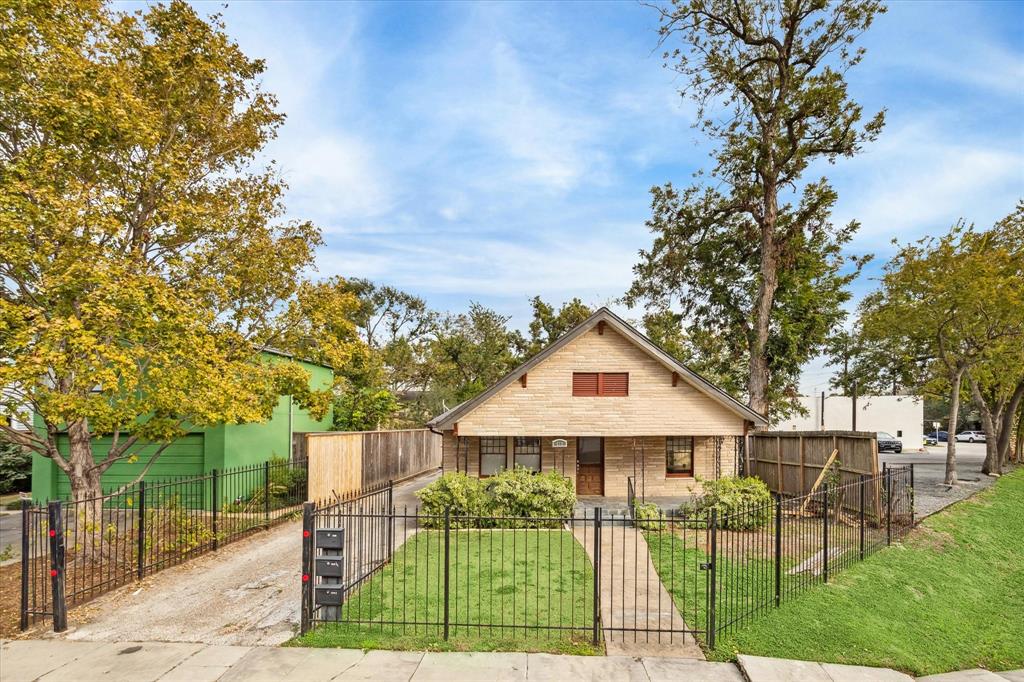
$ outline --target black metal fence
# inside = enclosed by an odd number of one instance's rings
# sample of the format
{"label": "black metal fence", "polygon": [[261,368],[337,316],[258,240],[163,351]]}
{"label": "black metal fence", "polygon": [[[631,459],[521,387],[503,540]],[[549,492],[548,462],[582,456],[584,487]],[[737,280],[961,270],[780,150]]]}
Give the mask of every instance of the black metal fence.
{"label": "black metal fence", "polygon": [[214,471],[204,475],[152,482],[142,481],[94,498],[75,501],[53,501],[41,506],[22,502],[21,606],[20,625],[22,630],[46,617],[53,617],[56,632],[66,628],[66,610],[117,587],[179,563],[287,519],[297,517],[307,497],[306,461],[275,460],[250,466]]}
{"label": "black metal fence", "polygon": [[[696,639],[713,648],[718,637],[877,550],[902,538],[913,526],[913,468],[888,468],[882,475],[842,485],[826,484],[814,494],[750,505],[726,514],[643,510],[607,515],[599,508],[580,515],[538,518],[436,514],[392,507],[390,487],[326,504],[308,503],[304,511],[302,633],[322,629],[335,646],[357,646],[368,638],[489,639],[558,639],[600,648],[600,643],[640,641],[683,645]],[[877,492],[884,501],[879,515],[869,501]]]}

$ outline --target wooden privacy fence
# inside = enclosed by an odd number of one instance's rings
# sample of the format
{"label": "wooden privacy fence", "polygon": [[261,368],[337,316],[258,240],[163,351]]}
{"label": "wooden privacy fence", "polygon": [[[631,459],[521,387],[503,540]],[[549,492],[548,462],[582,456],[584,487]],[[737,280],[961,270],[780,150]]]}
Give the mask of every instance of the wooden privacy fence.
{"label": "wooden privacy fence", "polygon": [[[859,431],[771,431],[752,433],[750,439],[749,472],[765,481],[771,490],[786,496],[800,496],[810,493],[832,452],[838,451],[836,463],[839,473],[839,481],[832,481],[839,486],[857,483],[862,475],[877,481],[880,473],[879,469],[876,433]],[[866,500],[869,513],[879,517],[882,503],[881,486],[876,484],[873,492]],[[844,506],[855,505],[856,501],[848,500],[843,502]]]}
{"label": "wooden privacy fence", "polygon": [[359,490],[410,477],[441,466],[441,436],[424,429],[386,431],[309,433],[305,435],[305,447],[309,464],[309,500],[321,500]]}

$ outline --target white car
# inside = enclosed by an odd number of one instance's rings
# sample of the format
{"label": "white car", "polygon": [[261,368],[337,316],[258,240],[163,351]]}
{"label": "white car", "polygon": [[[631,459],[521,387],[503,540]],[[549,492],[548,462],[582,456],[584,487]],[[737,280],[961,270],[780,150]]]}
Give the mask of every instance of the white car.
{"label": "white car", "polygon": [[978,442],[985,442],[986,438],[985,433],[980,431],[965,431],[955,435],[955,437],[957,442],[967,442],[971,443]]}

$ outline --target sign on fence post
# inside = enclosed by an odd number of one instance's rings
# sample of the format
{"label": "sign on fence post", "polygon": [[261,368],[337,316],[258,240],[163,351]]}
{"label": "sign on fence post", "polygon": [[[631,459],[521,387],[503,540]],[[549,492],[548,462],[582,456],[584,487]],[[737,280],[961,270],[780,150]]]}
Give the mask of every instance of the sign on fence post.
{"label": "sign on fence post", "polygon": [[64,632],[67,628],[67,618],[64,583],[65,561],[65,541],[63,529],[63,523],[62,506],[60,500],[48,503],[50,557],[51,559],[51,582],[54,625],[54,632]]}

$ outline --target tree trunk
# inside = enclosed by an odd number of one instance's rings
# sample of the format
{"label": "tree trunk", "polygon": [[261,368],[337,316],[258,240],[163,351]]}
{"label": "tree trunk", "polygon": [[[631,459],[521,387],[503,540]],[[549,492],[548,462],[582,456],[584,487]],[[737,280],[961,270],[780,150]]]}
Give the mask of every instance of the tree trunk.
{"label": "tree trunk", "polygon": [[[1024,403],[1024,379],[1021,379],[1016,387],[1008,405],[1004,409],[1000,420],[996,451],[1000,464],[1000,471],[1002,471],[1002,464],[1009,462],[1009,456],[1011,436],[1015,420],[1021,407]],[[1018,434],[1018,450],[1020,446],[1020,439]],[[1018,432],[1020,426],[1018,423]]]}
{"label": "tree trunk", "polygon": [[1015,463],[1021,463],[1024,459],[1024,401],[1022,401],[1017,420],[1017,434],[1015,448]]}
{"label": "tree trunk", "polygon": [[768,403],[769,369],[766,354],[772,309],[778,286],[778,267],[774,234],[777,217],[777,203],[776,190],[772,187],[765,187],[765,213],[761,229],[761,246],[760,281],[756,297],[749,352],[748,399],[749,407],[760,414],[768,416],[769,407]]}
{"label": "tree trunk", "polygon": [[974,401],[981,415],[983,427],[987,436],[985,440],[986,456],[982,466],[982,474],[1001,474],[1001,463],[999,459],[998,440],[998,425],[1000,421],[997,412],[993,412],[992,405],[986,401],[977,382],[973,377],[969,376],[969,381]]}
{"label": "tree trunk", "polygon": [[960,403],[960,393],[962,385],[963,369],[958,369],[953,378],[951,392],[951,400],[947,441],[947,451],[945,471],[945,485],[957,485],[956,446],[955,433]]}
{"label": "tree trunk", "polygon": [[70,423],[67,430],[69,441],[69,453],[68,462],[70,466],[67,473],[69,477],[72,497],[73,502],[102,497],[101,476],[94,458],[88,424],[84,419]]}

